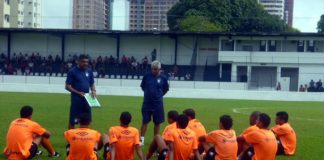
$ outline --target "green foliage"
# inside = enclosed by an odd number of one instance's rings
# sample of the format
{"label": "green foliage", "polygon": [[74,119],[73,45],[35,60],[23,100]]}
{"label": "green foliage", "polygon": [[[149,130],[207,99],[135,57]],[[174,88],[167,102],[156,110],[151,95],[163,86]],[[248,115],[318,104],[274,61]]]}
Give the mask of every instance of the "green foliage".
{"label": "green foliage", "polygon": [[[322,102],[290,102],[268,101],[229,100],[198,99],[191,99],[165,98],[165,112],[171,110],[176,110],[180,112],[187,108],[194,108],[196,111],[196,117],[205,125],[207,132],[218,129],[219,115],[228,114],[233,117],[234,123],[233,128],[238,136],[248,125],[248,115],[255,110],[267,113],[271,116],[272,121],[271,126],[274,126],[275,112],[283,110],[289,112],[289,121],[296,131],[298,140],[296,155],[287,157],[280,156],[275,159],[280,160],[319,160],[323,159],[324,147],[323,149],[324,140],[323,136],[324,128],[323,119],[324,111],[324,106]],[[63,133],[67,129],[70,99],[69,94],[20,93],[10,93],[2,92],[0,95],[0,115],[1,119],[0,124],[0,149],[4,149],[6,142],[6,136],[10,122],[19,116],[19,110],[22,105],[30,105],[34,107],[33,119],[38,122],[52,133],[51,140],[55,149],[63,156],[54,160],[66,160],[65,151],[66,141],[64,140]],[[109,126],[119,125],[119,116],[122,111],[129,111],[132,115],[132,120],[131,125],[137,128],[141,126],[141,111],[142,97],[101,96],[98,97],[103,107],[92,110],[93,118],[92,128],[104,133],[108,133]],[[146,153],[153,134],[153,126],[150,122],[145,139],[144,153]],[[48,158],[45,149],[40,147],[44,152],[42,156],[35,159],[44,160],[52,160],[52,158]],[[100,160],[102,160],[102,149],[98,154]],[[166,125],[166,122],[161,125],[161,133]],[[0,159],[5,159],[2,153]],[[232,112],[235,108],[236,112]]]}
{"label": "green foliage", "polygon": [[318,32],[323,33],[324,33],[324,14],[322,15],[321,16],[321,17],[318,23],[317,22],[317,26]]}
{"label": "green foliage", "polygon": [[[216,26],[220,31],[235,32],[276,32],[297,31],[288,27],[283,20],[276,16],[268,14],[264,9],[262,5],[258,4],[256,0],[182,0],[169,10],[168,15],[168,23],[170,30],[175,31],[197,31],[201,32],[206,31],[210,31],[212,27],[209,26]],[[186,24],[191,24],[195,22],[201,22],[196,24],[191,27]],[[204,16],[204,20],[200,18]],[[184,21],[188,23],[183,24]],[[201,24],[201,27],[197,26]],[[203,23],[207,23],[206,25]]]}
{"label": "green foliage", "polygon": [[190,16],[184,19],[180,20],[179,20],[178,24],[181,31],[190,32],[202,32],[200,31],[207,32],[219,32],[223,31],[222,27],[218,24],[216,24],[207,19],[203,17],[195,16]]}

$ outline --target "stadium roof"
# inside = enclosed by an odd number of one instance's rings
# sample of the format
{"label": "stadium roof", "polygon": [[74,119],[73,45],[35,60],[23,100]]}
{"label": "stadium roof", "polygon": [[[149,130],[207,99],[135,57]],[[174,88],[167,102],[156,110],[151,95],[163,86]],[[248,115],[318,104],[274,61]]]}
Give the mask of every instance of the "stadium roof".
{"label": "stadium roof", "polygon": [[123,31],[101,30],[86,30],[64,29],[38,29],[18,28],[0,28],[0,33],[46,33],[67,34],[92,34],[113,35],[166,35],[191,35],[212,36],[273,36],[292,36],[313,37],[324,37],[324,33],[312,33],[292,32],[274,33],[268,32],[270,33],[260,32],[248,32],[244,33],[234,32],[185,32],[163,31]]}

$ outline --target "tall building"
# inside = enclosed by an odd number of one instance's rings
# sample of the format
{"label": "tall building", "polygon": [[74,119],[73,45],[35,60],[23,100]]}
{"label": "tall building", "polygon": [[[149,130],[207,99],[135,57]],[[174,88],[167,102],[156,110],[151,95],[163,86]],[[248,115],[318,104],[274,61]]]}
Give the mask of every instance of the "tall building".
{"label": "tall building", "polygon": [[13,28],[41,28],[42,26],[42,0],[10,0],[10,27]]}
{"label": "tall building", "polygon": [[285,4],[284,0],[258,0],[260,4],[262,4],[263,5],[265,10],[270,14],[272,15],[276,15],[280,17],[282,19],[284,19]]}
{"label": "tall building", "polygon": [[0,27],[2,28],[6,28],[10,27],[10,1],[8,0],[0,0]]}
{"label": "tall building", "polygon": [[293,20],[294,4],[294,0],[285,0],[285,6],[284,19],[289,26],[292,26],[293,24]]}
{"label": "tall building", "polygon": [[149,31],[154,30],[165,31],[169,30],[167,22],[167,12],[179,1],[177,0],[131,0],[130,9],[130,30],[137,31],[142,31],[140,30]]}
{"label": "tall building", "polygon": [[73,0],[73,29],[85,29],[104,30],[109,29],[109,24],[107,24],[109,15],[108,14],[107,16],[109,7],[107,4],[108,0]]}
{"label": "tall building", "polygon": [[10,8],[11,6],[10,13],[10,17],[11,15],[10,22],[10,27],[15,28],[23,28],[25,23],[24,22],[24,1],[20,0],[21,1],[15,0],[11,0]]}
{"label": "tall building", "polygon": [[112,30],[129,30],[130,5],[130,1],[128,0],[113,0],[111,1],[112,19]]}
{"label": "tall building", "polygon": [[[23,19],[23,27],[26,28],[41,28],[42,26],[42,0],[12,0],[10,1],[21,3],[23,3]],[[18,12],[19,14],[19,9]],[[18,19],[17,21],[19,22]],[[16,17],[15,19],[17,19]]]}

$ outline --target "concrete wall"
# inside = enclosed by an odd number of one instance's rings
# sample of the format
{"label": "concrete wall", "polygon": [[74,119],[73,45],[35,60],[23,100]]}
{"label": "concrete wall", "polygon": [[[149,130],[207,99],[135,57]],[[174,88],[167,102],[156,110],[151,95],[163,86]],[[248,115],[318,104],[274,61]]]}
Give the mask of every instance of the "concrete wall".
{"label": "concrete wall", "polygon": [[68,57],[69,54],[73,55],[74,54],[89,54],[92,58],[96,58],[101,55],[102,56],[109,56],[111,55],[115,57],[117,56],[116,50],[117,52],[117,43],[116,39],[108,36],[102,35],[67,35],[69,36],[66,36],[65,53],[66,52],[65,56]]}
{"label": "concrete wall", "polygon": [[20,52],[24,54],[26,53],[28,54],[37,53],[37,52],[44,56],[46,56],[50,54],[55,55],[61,55],[61,39],[59,36],[47,34],[42,34],[22,33],[14,33],[16,34],[12,34],[11,43],[11,54],[16,53],[16,54],[20,53]]}
{"label": "concrete wall", "polygon": [[139,61],[146,56],[147,56],[150,61],[151,61],[151,53],[155,48],[157,52],[157,59],[161,60],[162,63],[167,64],[173,64],[174,62],[174,57],[175,45],[174,40],[168,37],[164,36],[137,36],[133,35],[135,36],[122,36],[121,38],[120,51],[120,55],[133,56]]}
{"label": "concrete wall", "polygon": [[[237,99],[260,100],[269,100],[292,101],[324,101],[323,97],[324,93],[313,93],[305,92],[301,93],[295,92],[261,91],[252,91],[242,90],[242,86],[244,88],[245,84],[235,83],[200,82],[188,82],[172,81],[170,90],[166,97],[183,98],[192,98],[215,99]],[[59,77],[42,77],[20,76],[0,76],[0,91],[5,92],[27,92],[50,93],[69,93],[64,88],[64,82],[65,78]],[[144,96],[139,86],[140,82],[139,80],[120,80],[98,79],[96,81],[98,95],[139,96]],[[239,90],[229,90],[234,88]]]}
{"label": "concrete wall", "polygon": [[320,79],[321,79],[323,83],[324,77],[324,69],[323,65],[309,64],[311,65],[304,66],[304,65],[299,67],[299,85],[301,84],[305,84],[309,85],[310,80],[314,79],[313,80],[316,82]]}

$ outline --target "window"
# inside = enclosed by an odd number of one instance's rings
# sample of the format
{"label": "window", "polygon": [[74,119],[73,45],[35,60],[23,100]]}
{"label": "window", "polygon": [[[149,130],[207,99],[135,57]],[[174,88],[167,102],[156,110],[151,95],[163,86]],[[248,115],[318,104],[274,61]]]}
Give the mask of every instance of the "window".
{"label": "window", "polygon": [[9,15],[7,13],[5,16],[5,19],[8,23],[9,21]]}
{"label": "window", "polygon": [[300,52],[304,52],[304,41],[303,40],[299,40],[297,44],[297,51]]}
{"label": "window", "polygon": [[274,52],[272,51],[276,51],[276,41],[274,40],[270,40],[269,43],[269,49],[267,50]]}

